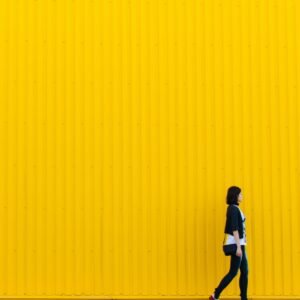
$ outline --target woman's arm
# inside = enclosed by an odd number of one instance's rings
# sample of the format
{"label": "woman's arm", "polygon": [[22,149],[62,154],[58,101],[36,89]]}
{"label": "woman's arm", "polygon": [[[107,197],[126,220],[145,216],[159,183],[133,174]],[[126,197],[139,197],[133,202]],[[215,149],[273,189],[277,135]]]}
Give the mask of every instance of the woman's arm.
{"label": "woman's arm", "polygon": [[236,255],[240,257],[242,256],[242,251],[241,249],[239,235],[238,230],[234,230],[236,231],[233,231],[233,235],[237,245],[237,250]]}

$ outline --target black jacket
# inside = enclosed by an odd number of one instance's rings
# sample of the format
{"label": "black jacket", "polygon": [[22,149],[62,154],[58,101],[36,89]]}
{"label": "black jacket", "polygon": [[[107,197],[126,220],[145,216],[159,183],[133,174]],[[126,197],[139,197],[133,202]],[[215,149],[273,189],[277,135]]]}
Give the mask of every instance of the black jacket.
{"label": "black jacket", "polygon": [[225,232],[224,230],[225,233],[233,235],[233,231],[234,231],[238,230],[240,239],[243,238],[243,223],[242,216],[240,212],[239,208],[234,205],[228,205],[226,217]]}

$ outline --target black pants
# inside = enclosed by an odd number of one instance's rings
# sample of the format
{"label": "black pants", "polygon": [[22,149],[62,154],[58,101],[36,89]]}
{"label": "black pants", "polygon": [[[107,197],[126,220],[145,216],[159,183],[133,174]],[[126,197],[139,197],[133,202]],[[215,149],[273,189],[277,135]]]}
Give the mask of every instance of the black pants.
{"label": "black pants", "polygon": [[235,256],[237,255],[232,255],[231,258],[230,270],[229,271],[221,281],[219,285],[215,290],[215,298],[217,298],[218,299],[221,293],[228,285],[237,274],[239,269],[240,269],[241,272],[239,282],[240,290],[241,294],[240,295],[242,300],[247,300],[248,275],[248,264],[247,257],[245,249],[245,246],[241,246],[243,255],[242,254],[242,257]]}

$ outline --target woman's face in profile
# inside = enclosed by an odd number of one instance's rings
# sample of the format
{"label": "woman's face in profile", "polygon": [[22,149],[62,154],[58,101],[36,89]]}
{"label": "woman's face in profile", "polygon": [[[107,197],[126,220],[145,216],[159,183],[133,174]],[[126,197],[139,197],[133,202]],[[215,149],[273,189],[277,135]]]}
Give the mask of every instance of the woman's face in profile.
{"label": "woman's face in profile", "polygon": [[238,201],[239,203],[242,202],[243,198],[242,192],[241,191],[238,197]]}

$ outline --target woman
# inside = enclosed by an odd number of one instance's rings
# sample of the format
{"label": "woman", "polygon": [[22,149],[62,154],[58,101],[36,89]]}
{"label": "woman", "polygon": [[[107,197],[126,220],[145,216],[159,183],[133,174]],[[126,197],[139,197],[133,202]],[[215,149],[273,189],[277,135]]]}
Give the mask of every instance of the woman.
{"label": "woman", "polygon": [[239,269],[241,272],[239,282],[240,291],[240,295],[242,300],[247,300],[248,274],[248,264],[245,246],[246,246],[245,218],[242,211],[240,210],[239,205],[243,199],[241,189],[235,186],[233,186],[228,189],[227,194],[227,205],[228,203],[226,218],[225,232],[224,245],[237,244],[237,249],[236,253],[231,256],[230,270],[221,281],[214,293],[208,298],[211,300],[217,300],[222,292],[228,285],[237,274]]}

